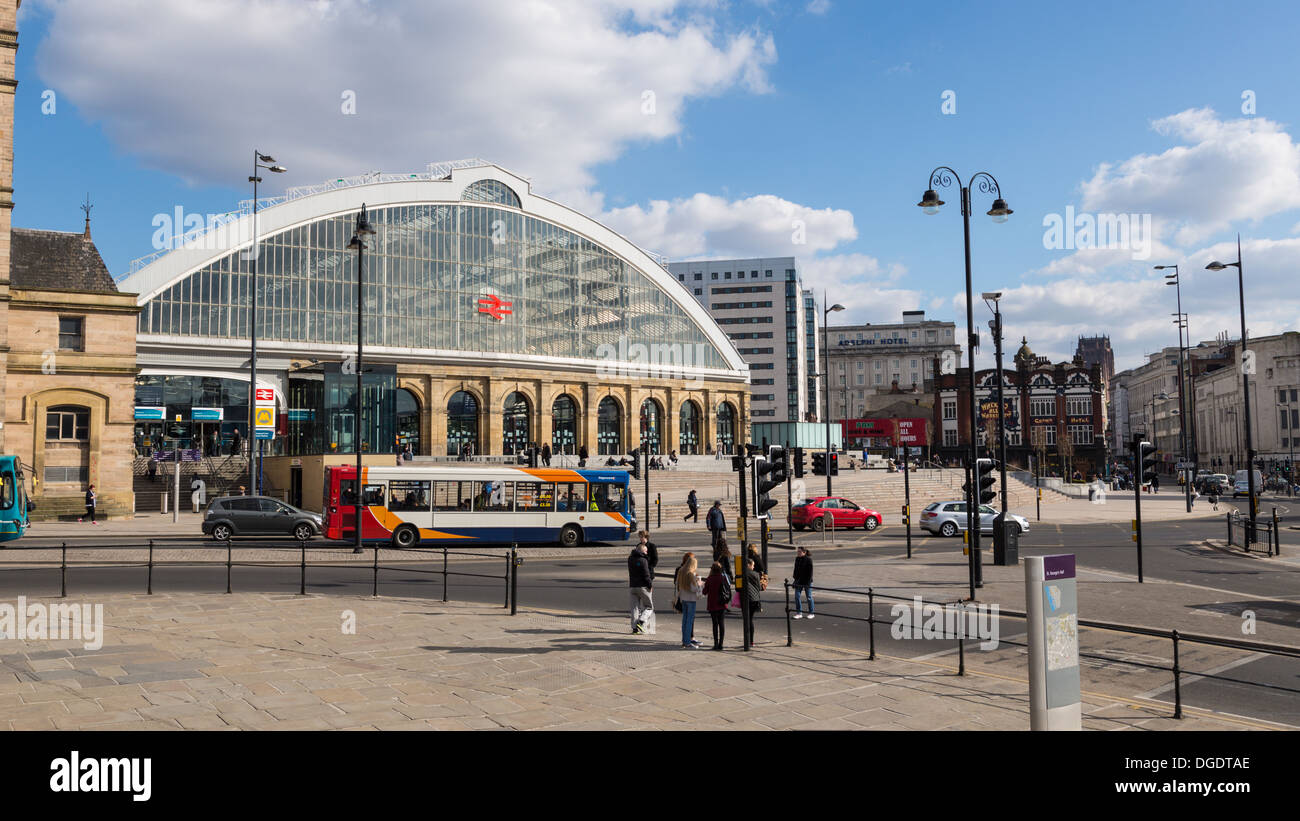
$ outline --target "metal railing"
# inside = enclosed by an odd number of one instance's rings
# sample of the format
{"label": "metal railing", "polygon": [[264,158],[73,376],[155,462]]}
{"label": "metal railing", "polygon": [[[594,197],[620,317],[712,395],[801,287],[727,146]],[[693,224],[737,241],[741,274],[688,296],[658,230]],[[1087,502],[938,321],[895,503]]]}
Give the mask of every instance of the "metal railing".
{"label": "metal railing", "polygon": [[[434,547],[399,548],[388,544],[371,546],[372,562],[356,561],[348,563],[308,562],[306,552],[333,549],[351,550],[351,545],[343,547],[302,542],[296,548],[280,543],[250,542],[234,543],[230,540],[198,543],[163,542],[164,549],[184,548],[225,551],[225,559],[155,559],[157,545],[153,539],[144,544],[71,545],[73,551],[111,550],[116,551],[147,551],[144,561],[119,559],[95,559],[68,562],[69,545],[64,541],[59,547],[19,545],[6,546],[5,552],[59,550],[59,561],[38,561],[16,565],[0,565],[0,572],[28,571],[58,568],[60,576],[60,596],[67,598],[69,569],[144,568],[146,594],[153,595],[154,568],[197,567],[225,568],[225,594],[233,593],[233,568],[238,567],[292,568],[296,564],[290,560],[235,561],[233,557],[235,550],[279,550],[298,553],[299,595],[305,595],[308,587],[307,569],[341,569],[370,571],[373,596],[379,596],[380,572],[442,575],[442,601],[448,601],[448,579],[453,576],[503,580],[504,606],[510,609],[513,616],[517,609],[517,568],[520,562],[516,545],[502,555]],[[506,566],[504,575],[452,570],[449,563],[451,556],[471,556],[480,560],[504,559]],[[379,563],[380,549],[429,557],[413,561],[434,563],[441,557],[441,567],[428,569]]]}
{"label": "metal railing", "polygon": [[1227,545],[1240,547],[1246,552],[1252,552],[1251,544],[1258,546],[1262,534],[1265,546],[1265,556],[1272,557],[1280,555],[1280,540],[1279,523],[1276,507],[1273,507],[1270,518],[1256,519],[1254,538],[1251,538],[1249,517],[1237,511],[1232,511],[1226,514],[1227,534]]}
{"label": "metal railing", "polygon": [[[1300,659],[1300,647],[1254,642],[1092,620],[1078,619],[1078,627],[1172,640],[1172,659],[1169,667],[1135,660],[1079,651],[1078,658],[1126,665],[1171,673],[1174,692],[1174,719],[1183,719],[1181,688],[1183,675],[1293,693],[1300,696],[1300,689],[1262,682],[1245,680],[1209,672],[1188,671],[1180,665],[1180,645],[1188,643],[1265,654],[1285,658]],[[906,598],[876,593],[869,586],[866,591],[841,588],[827,588],[809,585],[808,590],[838,593],[867,599],[867,617],[821,612],[818,616],[868,623],[868,660],[876,660],[875,629],[878,623],[892,624],[892,620],[877,619],[874,614],[876,599],[913,604],[919,599],[915,596]],[[784,580],[787,647],[794,647],[790,596],[793,583],[788,579]],[[954,636],[943,635],[943,639],[955,640],[958,653],[958,677],[966,674],[965,647],[967,636],[959,632]],[[1027,621],[1027,613],[999,609],[996,618],[1011,618]],[[942,607],[961,606],[963,602],[938,602],[921,599],[919,604]],[[1000,639],[998,643],[1018,647],[1028,647],[1026,643]]]}

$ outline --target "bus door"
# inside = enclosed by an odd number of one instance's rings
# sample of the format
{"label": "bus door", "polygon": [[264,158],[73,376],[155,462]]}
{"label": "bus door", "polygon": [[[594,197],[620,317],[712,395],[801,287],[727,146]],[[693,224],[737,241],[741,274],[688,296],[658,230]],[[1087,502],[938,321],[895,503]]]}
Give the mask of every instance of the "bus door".
{"label": "bus door", "polygon": [[432,482],[432,526],[434,530],[462,533],[473,527],[477,518],[474,509],[474,502],[481,497],[484,483],[467,480],[439,480]]}

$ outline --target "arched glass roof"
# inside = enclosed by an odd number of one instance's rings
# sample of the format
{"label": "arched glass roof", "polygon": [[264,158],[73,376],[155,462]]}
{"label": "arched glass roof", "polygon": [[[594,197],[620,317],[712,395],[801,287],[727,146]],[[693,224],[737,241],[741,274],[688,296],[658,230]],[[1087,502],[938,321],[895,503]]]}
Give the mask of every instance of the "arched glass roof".
{"label": "arched glass roof", "polygon": [[468,202],[483,202],[500,204],[515,208],[521,208],[521,203],[517,194],[505,184],[495,179],[484,179],[472,183],[466,187],[462,193],[461,199]]}
{"label": "arched glass roof", "polygon": [[[619,352],[613,359],[626,360],[629,346],[671,346],[675,364],[696,368],[728,369],[727,361],[697,321],[646,274],[610,250],[555,223],[494,205],[504,196],[516,210],[520,200],[511,188],[492,179],[467,185],[464,197],[483,196],[481,203],[374,206],[368,214],[377,231],[365,253],[364,330],[366,345],[606,361],[610,345]],[[346,248],[355,217],[351,214],[321,218],[258,239],[258,340],[355,345],[357,257]],[[140,333],[183,337],[245,339],[249,336],[251,264],[246,251],[228,252],[162,289],[144,304],[139,319]]]}

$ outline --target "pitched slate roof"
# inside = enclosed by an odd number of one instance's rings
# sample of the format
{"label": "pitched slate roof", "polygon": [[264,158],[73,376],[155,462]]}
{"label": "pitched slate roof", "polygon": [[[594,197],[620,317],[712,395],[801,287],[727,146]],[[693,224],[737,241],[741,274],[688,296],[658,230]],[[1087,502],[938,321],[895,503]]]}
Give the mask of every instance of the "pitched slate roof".
{"label": "pitched slate roof", "polygon": [[89,292],[118,292],[117,286],[92,240],[83,233],[76,233],[12,228],[10,281],[12,288],[40,290],[73,290]]}

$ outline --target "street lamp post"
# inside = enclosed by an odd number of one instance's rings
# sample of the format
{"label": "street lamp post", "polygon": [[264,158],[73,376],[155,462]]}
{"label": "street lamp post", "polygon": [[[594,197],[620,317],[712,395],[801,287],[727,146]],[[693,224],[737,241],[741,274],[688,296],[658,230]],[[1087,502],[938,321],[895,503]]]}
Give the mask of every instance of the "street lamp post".
{"label": "street lamp post", "polygon": [[[1176,288],[1177,312],[1175,321],[1179,330],[1179,364],[1178,379],[1179,413],[1180,417],[1179,426],[1181,458],[1185,463],[1189,461],[1187,433],[1188,418],[1187,409],[1189,404],[1185,399],[1186,390],[1184,337],[1185,317],[1181,308],[1181,288],[1179,274],[1179,268],[1176,264],[1155,266],[1155,270],[1173,269],[1174,273],[1165,275],[1166,285],[1172,285]],[[1191,493],[1192,480],[1196,473],[1183,470],[1184,479],[1186,512],[1190,513],[1192,508]]]}
{"label": "street lamp post", "polygon": [[257,185],[263,180],[258,174],[258,169],[265,169],[274,173],[284,173],[287,169],[279,165],[267,165],[263,163],[275,163],[274,157],[258,152],[255,148],[253,173],[247,180],[253,184],[252,215],[251,277],[250,350],[249,406],[248,427],[249,461],[249,490],[254,495],[260,495],[259,465],[254,456],[256,437],[255,417],[256,413],[257,339],[258,259],[257,215],[258,207]]}
{"label": "street lamp post", "polygon": [[1238,259],[1234,262],[1224,263],[1213,261],[1206,266],[1207,270],[1219,271],[1231,266],[1238,270],[1242,360],[1240,365],[1242,374],[1246,460],[1249,500],[1249,520],[1248,541],[1253,543],[1256,539],[1257,511],[1254,465],[1255,458],[1251,425],[1251,408],[1249,390],[1249,375],[1253,368],[1253,355],[1249,352],[1244,305],[1244,278],[1241,254],[1240,234],[1237,240]]}
{"label": "street lamp post", "polygon": [[1006,427],[1003,378],[1002,317],[1000,310],[1001,292],[986,292],[981,295],[987,302],[992,302],[991,309],[995,318],[989,322],[995,346],[996,380],[997,388],[996,397],[998,413],[998,432],[999,450],[1001,511],[994,534],[995,553],[1001,545],[1002,555],[997,558],[999,562],[1007,562],[1005,533],[1007,512],[1007,482]]}
{"label": "street lamp post", "polygon": [[[825,417],[825,470],[828,496],[832,494],[831,462],[830,401],[828,346],[828,318],[830,312],[840,312],[845,310],[843,305],[837,303],[826,307],[823,311],[823,381],[826,416]],[[823,305],[826,305],[827,295],[824,289]]]}
{"label": "street lamp post", "polygon": [[354,407],[354,445],[356,449],[355,538],[354,553],[362,553],[363,512],[365,508],[364,487],[362,481],[363,466],[362,453],[362,423],[363,355],[363,318],[364,296],[363,260],[367,237],[376,233],[368,218],[364,202],[357,217],[354,234],[346,247],[357,250],[357,324],[356,381]]}
{"label": "street lamp post", "polygon": [[[963,220],[965,267],[965,288],[968,340],[969,393],[968,402],[970,437],[968,459],[973,477],[977,467],[977,419],[975,367],[975,349],[978,344],[978,335],[974,330],[972,272],[970,244],[970,227],[971,205],[970,187],[963,184],[958,174],[949,167],[940,166],[933,170],[929,178],[929,185],[918,205],[926,214],[937,214],[944,203],[934,189],[938,187],[951,187],[955,181],[961,197],[961,212]],[[976,586],[983,586],[979,578],[981,571],[979,554],[978,493],[973,481],[967,497],[969,551],[970,555],[970,597],[974,601]],[[981,193],[993,193],[995,198],[991,208],[987,213],[997,223],[1005,223],[1013,212],[1002,198],[999,185],[993,175],[980,171],[970,178],[972,185],[978,179]]]}

